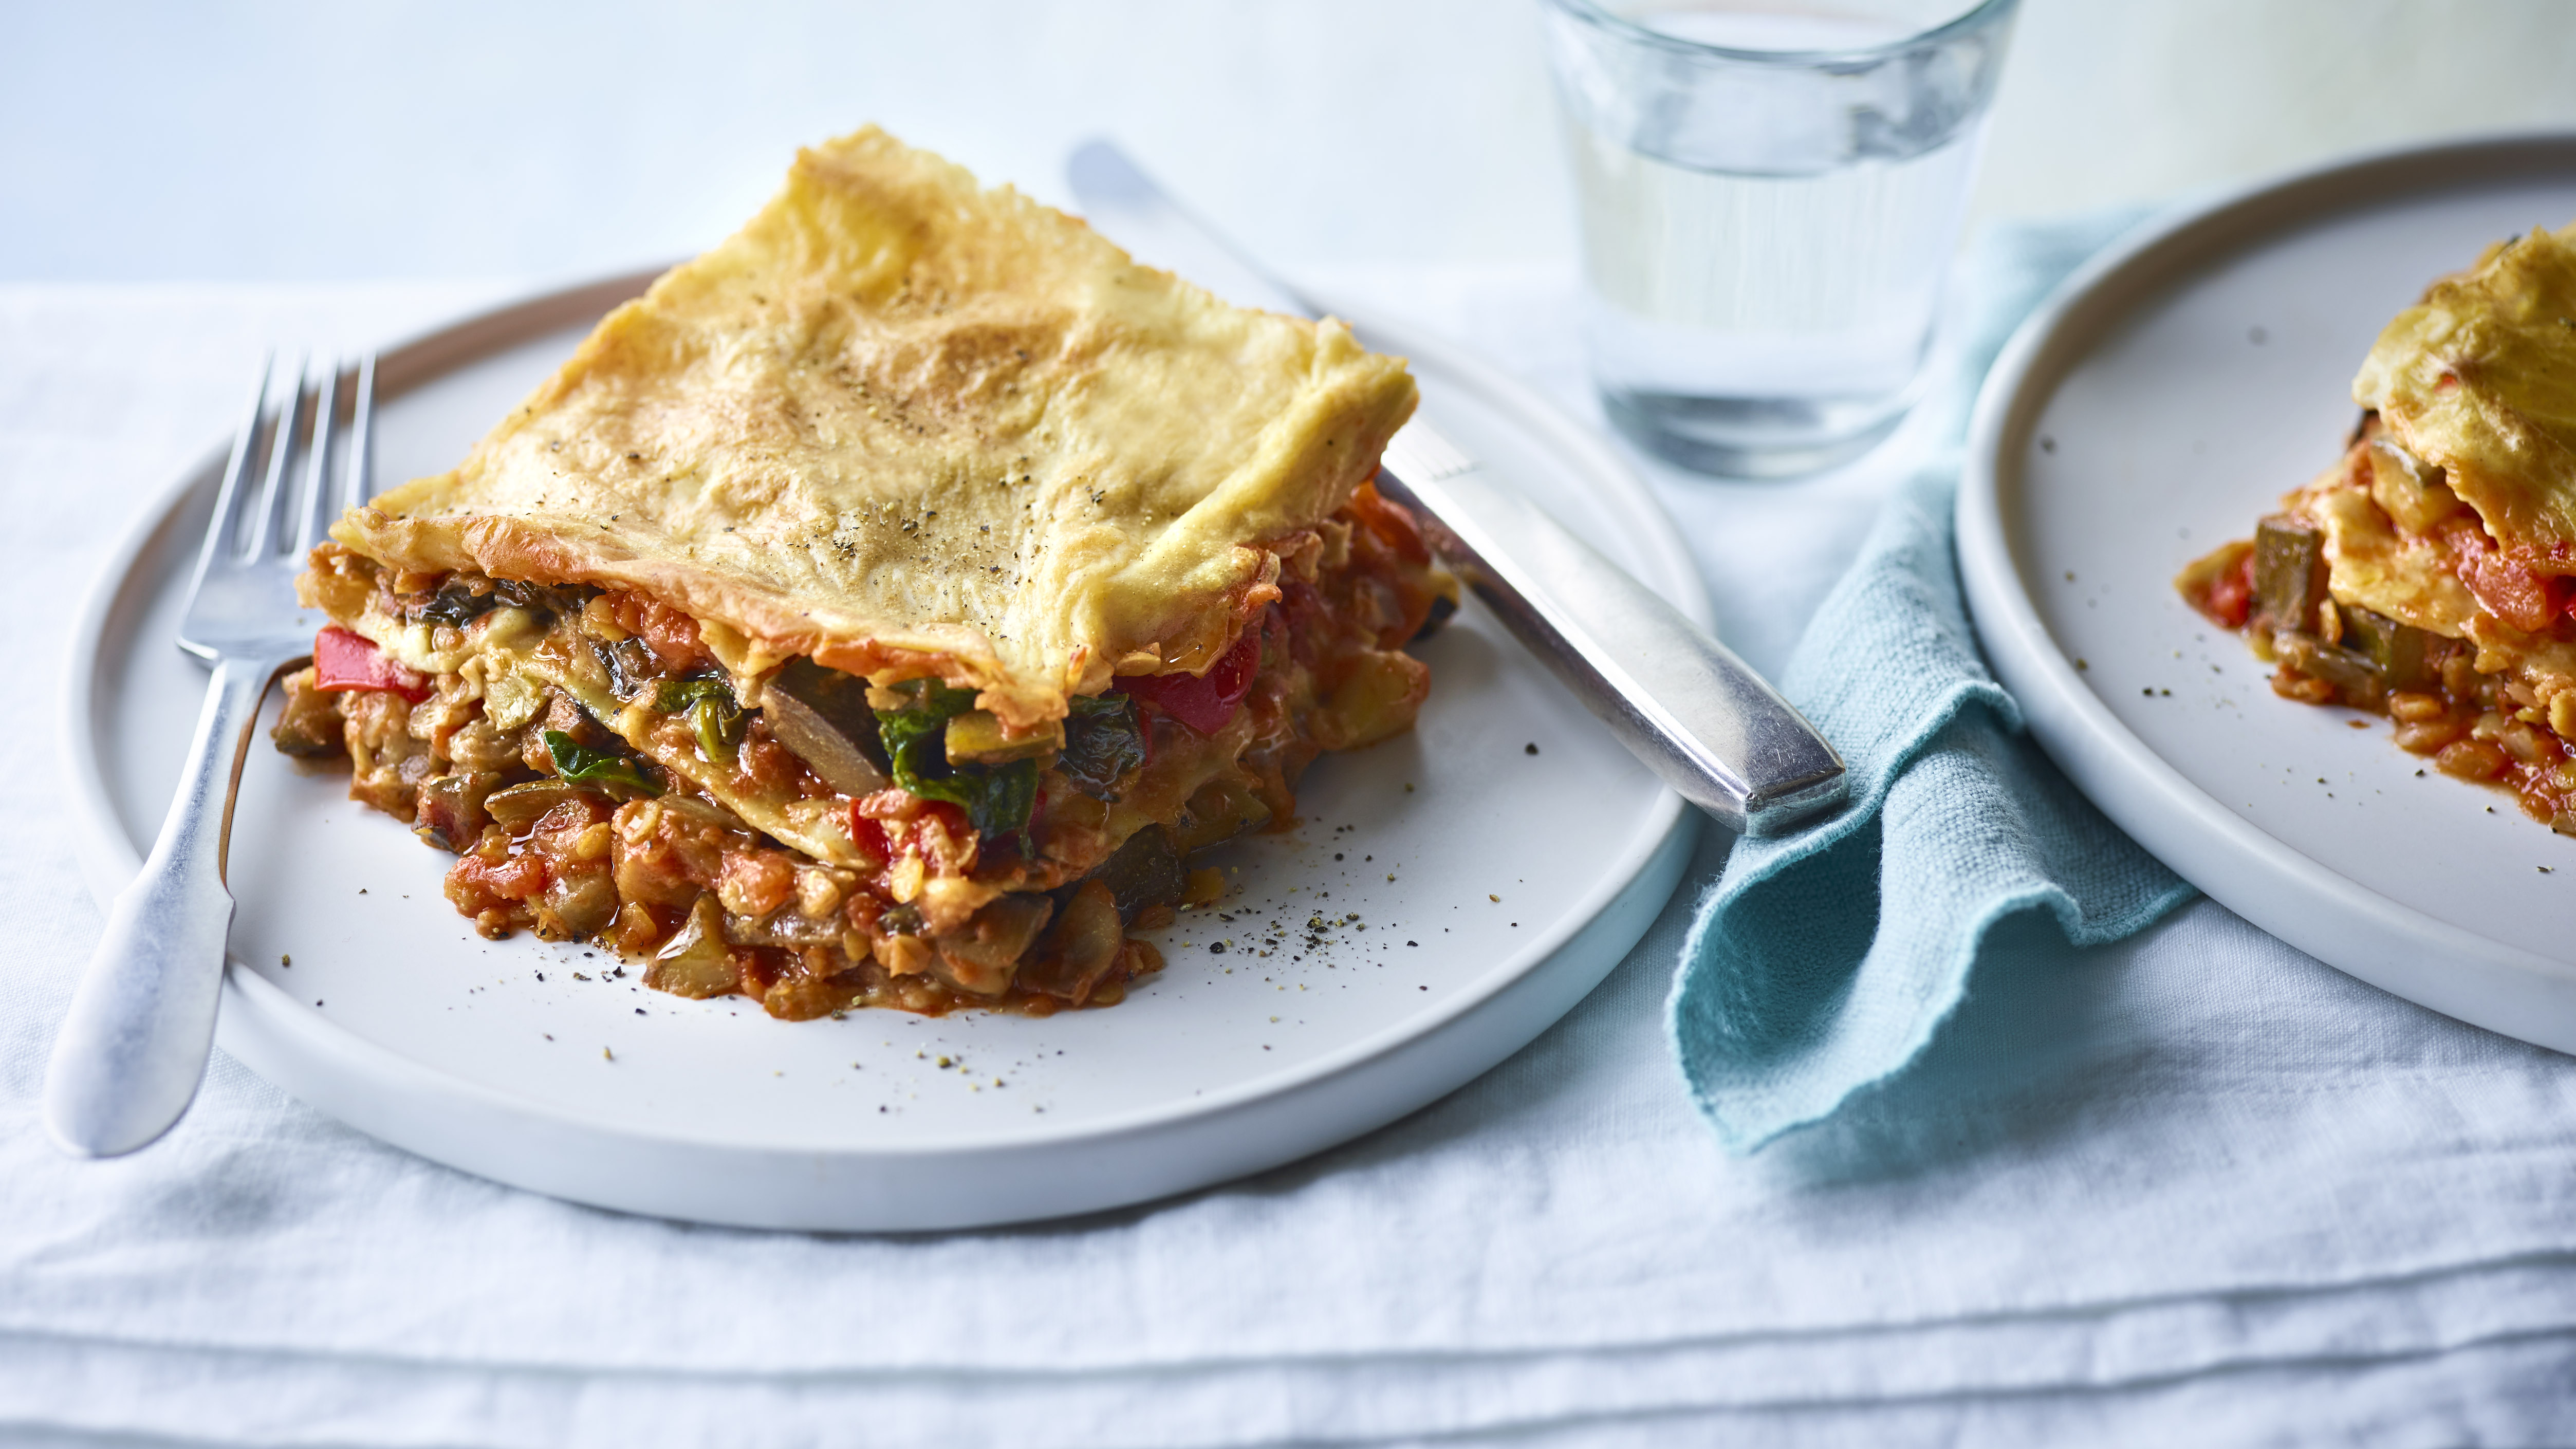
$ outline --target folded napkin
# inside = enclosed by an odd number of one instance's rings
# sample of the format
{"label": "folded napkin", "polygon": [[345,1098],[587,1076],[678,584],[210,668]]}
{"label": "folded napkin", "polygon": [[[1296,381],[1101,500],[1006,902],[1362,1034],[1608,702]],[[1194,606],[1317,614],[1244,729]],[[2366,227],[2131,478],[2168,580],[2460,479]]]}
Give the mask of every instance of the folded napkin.
{"label": "folded napkin", "polygon": [[2124,836],[2070,786],[2023,733],[2019,709],[1984,666],[1964,609],[1951,532],[1962,439],[1975,391],[2006,337],[2050,287],[2137,217],[2128,214],[2005,233],[1976,253],[1961,362],[1937,406],[1945,415],[1936,454],[1887,505],[1855,565],[1827,597],[1781,679],[1781,690],[1836,744],[1851,768],[1854,800],[1837,819],[1802,837],[1740,840],[1693,922],[1667,1012],[1671,1038],[1695,1099],[1728,1148],[1743,1153],[1823,1116],[1914,1060],[1961,1001],[1990,930],[2010,915],[2046,908],[2075,945],[2112,941],[2141,929],[2189,897],[2192,889]]}

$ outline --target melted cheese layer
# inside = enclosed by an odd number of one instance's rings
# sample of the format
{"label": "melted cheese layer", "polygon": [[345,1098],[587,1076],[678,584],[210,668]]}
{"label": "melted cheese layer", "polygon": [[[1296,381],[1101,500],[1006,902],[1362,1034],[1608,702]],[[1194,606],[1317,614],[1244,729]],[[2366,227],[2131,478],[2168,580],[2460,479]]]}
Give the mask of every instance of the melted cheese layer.
{"label": "melted cheese layer", "polygon": [[343,544],[398,568],[636,587],[699,618],[710,646],[746,675],[798,654],[883,681],[937,673],[1018,728],[1063,716],[1067,694],[1099,692],[1114,673],[1205,672],[1277,590],[1274,548],[1344,505],[1417,399],[1402,361],[1365,352],[1344,326],[1239,309],[1128,257],[1085,225],[870,129],[800,154],[783,191],[738,234],[607,317],[568,362],[448,473],[412,481],[347,514],[333,530]]}

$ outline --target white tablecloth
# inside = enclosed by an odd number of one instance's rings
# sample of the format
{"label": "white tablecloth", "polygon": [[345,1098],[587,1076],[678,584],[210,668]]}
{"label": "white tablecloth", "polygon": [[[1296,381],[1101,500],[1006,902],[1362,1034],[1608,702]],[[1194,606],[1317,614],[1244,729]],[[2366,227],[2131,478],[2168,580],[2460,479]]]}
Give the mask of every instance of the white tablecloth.
{"label": "white tablecloth", "polygon": [[[562,1446],[708,1443],[1069,1446],[1420,1442],[1544,1445],[1999,1443],[2571,1443],[2576,1429],[2576,1063],[2456,1024],[2352,982],[2202,901],[2131,943],[2076,954],[2035,926],[1998,955],[1924,1063],[1831,1121],[1745,1161],[1723,1156],[1685,1102],[1658,1023],[1681,909],[1567,1021],[1484,1080],[1375,1136],[1261,1179],[1069,1224],[941,1237],[833,1238],[692,1228],[576,1208],[472,1179],[364,1140],[220,1059],[193,1113],[167,1141],[129,1160],[79,1165],[54,1155],[35,1121],[45,1050],[99,925],[59,831],[57,672],[76,603],[131,511],[225,432],[260,345],[378,341],[508,289],[444,284],[316,289],[0,288],[0,598],[25,642],[0,763],[0,1441]],[[1899,470],[1884,462],[1799,486],[1658,482],[1705,564],[1726,633],[1758,665],[1776,667]],[[1385,269],[1319,279],[1467,341],[1584,410],[1568,278],[1551,272]]]}

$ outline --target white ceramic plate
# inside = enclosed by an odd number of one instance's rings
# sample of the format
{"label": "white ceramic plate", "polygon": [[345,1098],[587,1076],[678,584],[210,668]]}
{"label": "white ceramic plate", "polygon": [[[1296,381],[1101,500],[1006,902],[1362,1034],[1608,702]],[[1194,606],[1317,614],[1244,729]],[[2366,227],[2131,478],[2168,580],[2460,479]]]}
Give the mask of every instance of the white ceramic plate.
{"label": "white ceramic plate", "polygon": [[2337,166],[2254,189],[2154,227],[2087,265],[2016,335],[1991,374],[1977,412],[1959,502],[1959,550],[1969,600],[1989,656],[2051,757],[2114,820],[2193,883],[2264,929],[2361,979],[2457,1018],[2559,1050],[2576,1051],[2576,843],[2523,816],[2508,794],[2448,780],[2393,745],[2386,720],[2279,700],[2242,641],[2190,611],[2169,583],[2185,562],[2234,537],[2337,456],[2356,416],[2349,383],[2379,330],[2437,276],[2469,264],[2489,241],[2576,218],[2576,136],[2507,139],[2408,151]]}
{"label": "white ceramic plate", "polygon": [[[1283,1163],[1375,1128],[1448,1093],[1521,1047],[1584,996],[1639,938],[1679,879],[1696,821],[1472,605],[1422,651],[1436,673],[1432,699],[1411,735],[1315,766],[1300,791],[1301,828],[1228,848],[1235,894],[1158,938],[1170,965],[1115,1008],[1032,1019],[967,1013],[931,1020],[883,1010],[791,1025],[737,999],[698,1003],[644,991],[606,955],[533,941],[483,942],[440,896],[446,858],[345,797],[345,776],[301,773],[263,743],[251,752],[230,853],[238,910],[218,1038],[224,1049],[308,1103],[382,1139],[459,1168],[561,1197],[644,1213],[742,1225],[834,1229],[937,1229],[1045,1217],[1142,1201]],[[129,880],[165,809],[206,678],[168,642],[222,455],[212,452],[116,553],[72,643],[67,740],[87,875],[102,902]],[[1677,534],[1640,483],[1599,440],[1527,391],[1429,339],[1375,326],[1373,343],[1409,356],[1440,425],[1705,625],[1707,601]],[[650,274],[613,279],[470,320],[388,354],[380,361],[379,479],[442,470],[558,362],[607,307],[640,291]]]}

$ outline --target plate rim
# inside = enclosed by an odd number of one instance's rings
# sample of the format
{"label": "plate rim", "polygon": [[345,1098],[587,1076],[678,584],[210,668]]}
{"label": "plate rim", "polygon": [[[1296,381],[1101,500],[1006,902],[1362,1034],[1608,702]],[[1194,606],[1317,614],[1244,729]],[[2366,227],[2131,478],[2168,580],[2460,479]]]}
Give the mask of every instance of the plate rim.
{"label": "plate rim", "polygon": [[[632,1147],[720,1154],[831,1156],[885,1167],[1064,1149],[1177,1131],[1320,1089],[1439,1038],[1523,988],[1634,901],[1627,898],[1669,872],[1635,931],[1639,940],[1677,881],[1699,823],[1696,812],[1666,787],[1642,816],[1624,851],[1559,921],[1434,1007],[1366,1033],[1285,1073],[1064,1128],[1031,1128],[961,1141],[830,1147],[612,1126],[548,1102],[469,1081],[314,1014],[229,952],[217,1041],[274,1085],[289,1086],[253,1060],[267,1054],[246,1039],[255,1020],[262,1045],[293,1037],[298,1050],[347,1062],[347,1069],[396,1080],[399,1090],[451,1095],[546,1130],[619,1138]],[[79,862],[92,895],[104,906],[138,871],[144,847],[125,831],[108,779],[101,730],[112,687],[104,651],[120,611],[136,599],[142,561],[229,452],[227,438],[151,496],[110,550],[83,599],[65,654],[58,724]],[[1615,478],[1622,506],[1639,528],[1623,530],[1655,575],[1659,593],[1679,587],[1678,608],[1706,628],[1714,619],[1705,583],[1660,499],[1610,444],[1535,389],[1435,335],[1364,309],[1337,310],[1366,337],[1511,406],[1516,423],[1577,460],[1586,479]],[[580,325],[644,290],[665,268],[651,268],[552,287],[433,326],[379,352],[379,393],[391,397],[546,333]],[[1429,1105],[1508,1057],[1598,985],[1635,944],[1631,938],[1586,973],[1578,991],[1499,1057],[1402,1110],[1278,1160],[1288,1162]],[[479,1175],[614,1208],[626,1204],[543,1186],[424,1152]],[[398,1146],[422,1150],[298,1092],[311,1106]],[[988,1223],[1115,1205],[1101,1203],[1033,1215],[1004,1213]],[[764,1226],[795,1226],[724,1215],[685,1215]]]}
{"label": "plate rim", "polygon": [[2023,708],[2032,735],[2063,772],[2119,826],[2206,894],[2281,940],[2381,989],[2487,1029],[2563,1051],[2576,1050],[2576,963],[2557,961],[2436,918],[2360,885],[2232,811],[2152,750],[2084,682],[2042,622],[2016,557],[2006,506],[2025,482],[2019,460],[2040,413],[2066,375],[2107,337],[2206,267],[2301,225],[2371,205],[2528,178],[2576,179],[2576,132],[2554,130],[2493,135],[2369,152],[2251,183],[2143,223],[2077,268],[2016,329],[1987,376],[1974,407],[1954,514],[1961,571],[1972,619],[1999,678]]}

